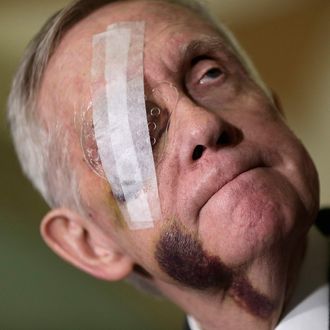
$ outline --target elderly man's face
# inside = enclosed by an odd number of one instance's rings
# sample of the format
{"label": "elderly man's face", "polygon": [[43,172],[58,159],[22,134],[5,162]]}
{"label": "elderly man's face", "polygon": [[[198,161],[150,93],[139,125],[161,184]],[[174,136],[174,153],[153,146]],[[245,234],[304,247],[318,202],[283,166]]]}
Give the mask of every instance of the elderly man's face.
{"label": "elderly man's face", "polygon": [[[315,169],[307,153],[285,124],[279,110],[251,78],[223,37],[210,25],[189,10],[169,4],[144,2],[117,3],[102,8],[74,27],[63,40],[46,76],[44,91],[56,85],[59,93],[71,88],[69,106],[65,111],[73,117],[74,109],[86,107],[91,99],[89,72],[91,65],[91,39],[93,34],[105,31],[108,25],[122,21],[146,21],[144,57],[144,73],[146,94],[166,81],[170,95],[164,102],[166,108],[162,109],[163,123],[171,122],[167,130],[157,137],[157,145],[154,150],[162,214],[152,229],[133,231],[119,226],[111,212],[113,204],[105,183],[80,162],[82,152],[77,138],[75,146],[78,171],[82,173],[80,183],[81,194],[93,218],[123,249],[133,260],[145,269],[154,277],[168,283],[177,284],[199,289],[217,289],[229,287],[235,276],[242,271],[253,281],[259,269],[285,267],[299,238],[305,233],[316,212],[318,204],[318,187]],[[60,83],[62,74],[55,70],[60,66],[67,73],[68,84]],[[58,81],[50,85],[47,81]]]}

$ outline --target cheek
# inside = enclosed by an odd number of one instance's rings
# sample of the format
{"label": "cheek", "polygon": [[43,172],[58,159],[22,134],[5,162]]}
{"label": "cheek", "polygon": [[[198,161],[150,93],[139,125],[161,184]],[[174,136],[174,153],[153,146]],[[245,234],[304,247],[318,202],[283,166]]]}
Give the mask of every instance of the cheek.
{"label": "cheek", "polygon": [[293,190],[293,194],[297,195],[303,205],[302,207],[306,212],[305,217],[310,218],[315,217],[319,206],[319,188],[318,175],[314,164],[310,156],[300,141],[286,125],[285,123],[278,119],[274,124],[269,126],[268,134],[264,134],[263,138],[259,139],[261,148],[270,150],[271,153],[278,155],[276,161],[273,162],[272,167],[282,175],[290,184]]}
{"label": "cheek", "polygon": [[124,230],[117,230],[118,243],[122,247],[126,254],[130,256],[134,263],[138,264],[150,274],[157,277],[161,276],[159,268],[155,260],[154,255],[162,226],[160,222],[156,222],[154,228],[137,230],[130,230],[127,228]]}
{"label": "cheek", "polygon": [[91,221],[98,224],[106,232],[112,232],[116,229],[127,229],[127,224],[111,191],[110,185],[103,179],[97,176],[93,173],[89,173],[84,175],[83,184],[80,184],[80,191],[84,207]]}
{"label": "cheek", "polygon": [[294,188],[302,202],[309,218],[313,220],[316,216],[319,208],[319,182],[317,170],[311,158],[305,149],[297,139],[296,143],[291,146],[291,149],[286,150],[286,158],[290,160],[286,161],[286,166],[279,167],[279,171],[285,176],[286,176]]}
{"label": "cheek", "polygon": [[179,178],[177,166],[178,162],[177,156],[170,160],[166,159],[167,155],[166,153],[164,156],[164,161],[160,163],[157,167],[157,176],[159,196],[161,205],[162,215],[163,218],[170,217],[176,214],[178,210],[176,209],[177,191],[177,187],[179,183]]}
{"label": "cheek", "polygon": [[245,140],[256,148],[260,150],[265,154],[269,153],[269,165],[282,174],[290,184],[295,192],[299,197],[310,218],[315,216],[318,208],[319,200],[319,188],[318,175],[314,164],[311,158],[299,139],[294,134],[279,115],[276,109],[270,107],[265,108],[261,111],[251,109],[246,113],[235,119],[242,122],[242,130],[245,135]]}

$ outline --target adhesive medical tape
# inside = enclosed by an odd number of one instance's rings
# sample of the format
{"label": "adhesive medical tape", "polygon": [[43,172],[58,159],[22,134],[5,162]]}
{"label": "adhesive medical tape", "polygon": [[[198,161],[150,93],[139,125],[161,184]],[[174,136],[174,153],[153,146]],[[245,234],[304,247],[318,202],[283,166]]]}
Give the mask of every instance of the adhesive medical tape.
{"label": "adhesive medical tape", "polygon": [[160,219],[160,208],[155,167],[147,122],[144,92],[143,65],[144,33],[144,22],[127,22],[111,25],[106,32],[94,36],[93,41],[92,83],[93,89],[93,117],[95,136],[103,168],[108,181],[115,196],[119,202],[118,205],[131,229],[140,229],[152,227],[155,219]]}

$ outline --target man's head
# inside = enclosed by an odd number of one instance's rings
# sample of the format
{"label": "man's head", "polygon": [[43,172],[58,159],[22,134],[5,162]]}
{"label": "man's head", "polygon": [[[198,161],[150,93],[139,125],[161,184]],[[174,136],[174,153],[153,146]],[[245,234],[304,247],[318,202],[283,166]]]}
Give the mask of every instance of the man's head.
{"label": "man's head", "polygon": [[[90,7],[75,25],[67,19],[65,31],[51,48],[51,56],[44,58],[45,69],[35,83],[36,89],[25,108],[32,113],[21,114],[19,107],[26,99],[18,99],[14,89],[11,96],[10,115],[17,148],[31,178],[37,175],[36,185],[54,209],[42,221],[42,234],[47,243],[65,259],[95,276],[109,280],[120,280],[137,271],[144,274],[155,286],[179,304],[188,312],[198,314],[188,300],[212,301],[215,310],[223,305],[228,312],[232,302],[254,317],[264,319],[274,315],[277,320],[291,287],[290,273],[296,273],[300,261],[307,231],[318,210],[318,183],[315,168],[306,151],[285,124],[278,104],[259,80],[227,33],[218,28],[195,10],[167,1],[117,1],[98,8]],[[113,23],[145,21],[144,48],[144,83],[146,98],[156,104],[161,103],[161,120],[156,125],[162,125],[153,149],[161,210],[161,215],[150,229],[130,230],[122,216],[108,182],[93,169],[84,149],[87,144],[96,150],[91,119],[94,110],[91,73],[93,58],[92,36],[105,31]],[[26,62],[16,81],[17,85],[30,78],[25,75],[32,63]],[[21,131],[35,148],[25,149],[19,130],[25,128]],[[45,35],[42,42],[31,48],[38,56],[47,39]],[[22,117],[27,118],[29,127],[22,127]],[[32,167],[39,169],[41,173],[32,173]],[[55,16],[51,25],[60,24]]]}

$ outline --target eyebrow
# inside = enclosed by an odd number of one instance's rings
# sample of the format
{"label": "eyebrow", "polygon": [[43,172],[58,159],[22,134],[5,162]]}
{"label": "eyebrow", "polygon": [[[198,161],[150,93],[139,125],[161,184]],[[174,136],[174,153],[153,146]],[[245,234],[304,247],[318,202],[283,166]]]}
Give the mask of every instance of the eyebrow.
{"label": "eyebrow", "polygon": [[225,41],[219,37],[204,36],[202,38],[190,41],[183,49],[183,55],[184,63],[188,63],[196,57],[207,53],[211,53],[216,51],[220,51],[224,53],[229,57],[233,57],[234,55]]}
{"label": "eyebrow", "polygon": [[199,60],[204,59],[211,59],[216,56],[216,57],[221,58],[222,62],[229,67],[235,67],[239,68],[242,73],[249,75],[247,68],[244,63],[244,60],[231,43],[225,39],[220,36],[211,36],[205,35],[197,39],[192,40],[182,47],[181,66],[186,71],[189,67],[193,67]]}

